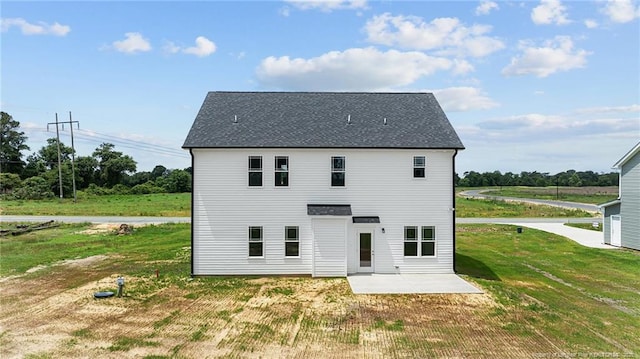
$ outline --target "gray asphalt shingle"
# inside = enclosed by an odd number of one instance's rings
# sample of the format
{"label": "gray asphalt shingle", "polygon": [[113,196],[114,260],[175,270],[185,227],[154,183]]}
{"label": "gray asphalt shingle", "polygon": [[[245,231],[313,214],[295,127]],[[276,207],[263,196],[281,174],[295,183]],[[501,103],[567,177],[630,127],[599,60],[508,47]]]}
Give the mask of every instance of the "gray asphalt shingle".
{"label": "gray asphalt shingle", "polygon": [[464,149],[463,145],[432,93],[353,93],[319,92],[209,92],[184,143],[183,148],[383,148],[409,148]]}

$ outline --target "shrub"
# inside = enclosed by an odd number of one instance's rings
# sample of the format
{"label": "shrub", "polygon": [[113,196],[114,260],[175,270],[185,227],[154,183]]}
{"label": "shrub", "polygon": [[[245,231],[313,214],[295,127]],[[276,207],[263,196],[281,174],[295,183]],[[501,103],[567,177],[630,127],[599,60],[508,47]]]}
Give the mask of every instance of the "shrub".
{"label": "shrub", "polygon": [[17,199],[40,199],[53,198],[54,196],[53,192],[50,189],[49,185],[45,179],[37,176],[26,179],[21,187],[13,191],[12,196]]}
{"label": "shrub", "polygon": [[0,173],[0,189],[2,193],[6,193],[10,192],[14,189],[22,186],[22,182],[18,174],[10,173]]}
{"label": "shrub", "polygon": [[159,193],[163,193],[167,192],[162,188],[157,186],[152,182],[150,181],[143,184],[140,184],[133,187],[130,191],[131,194],[146,194]]}
{"label": "shrub", "polygon": [[85,192],[90,195],[108,195],[113,194],[113,190],[101,187],[100,187],[93,183],[90,183]]}
{"label": "shrub", "polygon": [[111,188],[111,192],[114,194],[124,195],[129,194],[131,193],[131,189],[127,186],[122,184],[117,184]]}

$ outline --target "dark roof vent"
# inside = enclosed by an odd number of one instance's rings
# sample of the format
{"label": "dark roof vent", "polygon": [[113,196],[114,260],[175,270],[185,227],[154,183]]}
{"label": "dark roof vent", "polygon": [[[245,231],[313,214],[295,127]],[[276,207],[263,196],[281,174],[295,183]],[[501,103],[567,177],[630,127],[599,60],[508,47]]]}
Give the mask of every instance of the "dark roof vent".
{"label": "dark roof vent", "polygon": [[387,125],[387,121],[386,116],[383,120],[383,124],[386,126]]}

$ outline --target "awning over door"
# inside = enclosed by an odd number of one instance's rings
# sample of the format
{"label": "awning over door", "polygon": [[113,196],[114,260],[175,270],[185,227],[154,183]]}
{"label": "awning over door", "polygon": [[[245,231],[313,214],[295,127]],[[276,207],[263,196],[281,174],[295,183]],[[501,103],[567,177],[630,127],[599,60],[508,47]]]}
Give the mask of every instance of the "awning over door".
{"label": "awning over door", "polygon": [[320,216],[324,215],[333,216],[352,216],[351,206],[348,204],[307,204],[307,214],[309,215]]}
{"label": "awning over door", "polygon": [[377,216],[356,216],[352,217],[353,224],[375,224],[380,223],[380,218]]}

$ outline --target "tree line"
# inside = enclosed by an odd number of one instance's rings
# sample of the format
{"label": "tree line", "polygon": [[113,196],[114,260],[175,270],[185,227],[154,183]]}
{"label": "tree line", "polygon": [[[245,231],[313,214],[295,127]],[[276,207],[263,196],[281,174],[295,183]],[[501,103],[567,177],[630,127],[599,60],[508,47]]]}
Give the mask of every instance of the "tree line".
{"label": "tree line", "polygon": [[[60,142],[60,168],[58,168],[58,139],[49,138],[43,148],[23,159],[23,152],[31,149],[26,145],[27,137],[19,128],[20,124],[7,113],[1,111],[0,153],[0,189],[5,196],[9,195],[15,198],[43,198],[52,197],[60,192],[60,178],[62,178],[62,191],[65,197],[73,197],[73,172],[75,172],[76,189],[93,194],[135,194],[191,192],[192,168],[170,169],[158,164],[152,171],[136,172],[137,162],[131,157],[115,150],[115,146],[110,143],[102,143],[91,155],[76,157],[72,167],[72,158],[75,154],[72,148]],[[533,186],[537,187],[554,186],[618,186],[618,172],[596,173],[592,171],[581,171],[569,170],[552,175],[539,172],[502,173],[498,171],[480,173],[473,171],[464,172],[462,177],[455,173],[456,186],[467,187],[508,186]]]}
{"label": "tree line", "polygon": [[555,174],[536,172],[522,172],[518,174],[510,172],[502,173],[500,171],[486,172],[481,173],[473,171],[465,172],[462,178],[456,174],[456,184],[461,187],[511,186],[526,186],[535,187],[558,186],[580,187],[585,186],[618,186],[619,176],[618,172],[602,173],[598,173],[591,171],[582,171],[569,170]]}
{"label": "tree line", "polygon": [[0,112],[1,117],[0,150],[0,188],[5,197],[20,199],[29,199],[50,198],[60,193],[60,182],[62,182],[62,192],[65,197],[73,197],[73,181],[75,177],[75,189],[92,194],[135,194],[191,192],[191,168],[181,169],[169,169],[159,164],[151,171],[136,172],[137,164],[132,157],[116,150],[112,143],[102,143],[88,156],[76,156],[72,148],[54,138],[49,138],[41,149],[23,159],[23,152],[31,149],[26,145],[27,137],[19,128],[20,124],[5,112]]}

